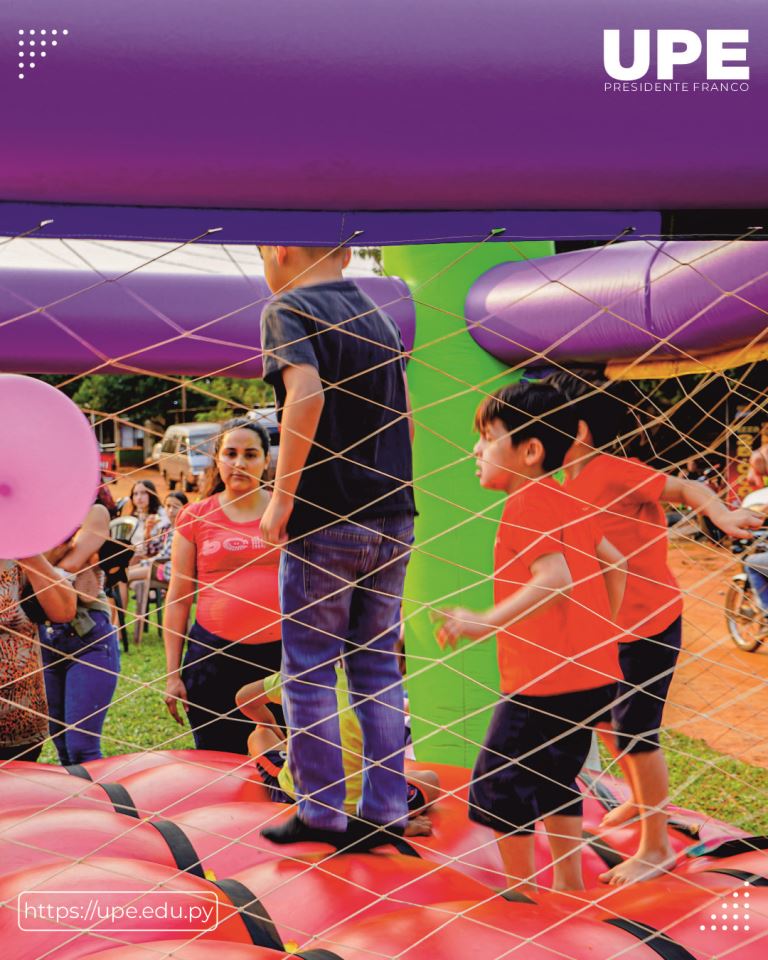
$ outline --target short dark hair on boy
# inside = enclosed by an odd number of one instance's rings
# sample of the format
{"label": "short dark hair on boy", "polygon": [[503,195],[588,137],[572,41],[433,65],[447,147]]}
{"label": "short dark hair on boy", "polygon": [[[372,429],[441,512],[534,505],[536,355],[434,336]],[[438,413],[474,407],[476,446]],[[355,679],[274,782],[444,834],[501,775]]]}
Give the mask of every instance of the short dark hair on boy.
{"label": "short dark hair on boy", "polygon": [[520,382],[500,389],[483,400],[476,411],[474,428],[480,433],[492,420],[500,420],[510,433],[510,440],[516,446],[529,439],[536,438],[542,443],[545,453],[542,465],[545,471],[553,471],[561,467],[565,456],[576,436],[578,421],[560,392],[550,385],[530,382]]}
{"label": "short dark hair on boy", "polygon": [[345,247],[341,246],[334,247],[330,246],[303,246],[303,251],[310,259],[315,260],[327,259],[330,260],[341,259],[347,251]]}
{"label": "short dark hair on boy", "polygon": [[628,405],[626,399],[622,399],[622,391],[617,383],[600,378],[576,375],[563,371],[548,376],[543,382],[555,387],[571,405],[577,420],[584,421],[592,434],[593,446],[600,449],[609,447],[623,434],[625,425],[628,421]]}

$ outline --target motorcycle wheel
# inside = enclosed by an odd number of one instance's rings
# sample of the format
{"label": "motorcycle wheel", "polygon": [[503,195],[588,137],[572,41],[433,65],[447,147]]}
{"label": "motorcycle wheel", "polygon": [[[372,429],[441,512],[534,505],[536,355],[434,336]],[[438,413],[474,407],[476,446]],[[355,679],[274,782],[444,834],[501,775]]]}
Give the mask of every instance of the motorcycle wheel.
{"label": "motorcycle wheel", "polygon": [[729,586],[725,600],[725,612],[727,627],[731,638],[737,647],[746,652],[753,652],[757,650],[768,635],[766,631],[766,618],[755,602],[748,582],[736,580]]}

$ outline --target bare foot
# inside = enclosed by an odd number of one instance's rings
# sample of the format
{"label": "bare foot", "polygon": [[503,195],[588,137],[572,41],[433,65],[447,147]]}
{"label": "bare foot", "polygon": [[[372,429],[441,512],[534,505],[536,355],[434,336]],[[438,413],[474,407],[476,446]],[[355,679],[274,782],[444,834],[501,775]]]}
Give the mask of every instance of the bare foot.
{"label": "bare foot", "polygon": [[629,821],[636,819],[639,815],[639,811],[637,806],[632,800],[627,800],[611,810],[606,812],[599,825],[601,829],[607,829],[616,827]]}
{"label": "bare foot", "polygon": [[670,847],[662,851],[639,852],[632,857],[599,876],[599,880],[610,885],[622,885],[650,879],[664,874],[674,866],[677,857]]}
{"label": "bare foot", "polygon": [[404,836],[408,837],[417,836],[432,836],[432,821],[426,814],[420,814],[411,818],[408,822],[404,830]]}

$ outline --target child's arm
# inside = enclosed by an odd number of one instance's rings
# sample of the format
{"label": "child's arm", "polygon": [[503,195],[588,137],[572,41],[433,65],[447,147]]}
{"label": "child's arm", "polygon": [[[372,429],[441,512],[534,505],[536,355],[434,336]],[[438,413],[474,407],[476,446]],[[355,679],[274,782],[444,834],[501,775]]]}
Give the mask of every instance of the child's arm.
{"label": "child's arm", "polygon": [[486,612],[471,611],[463,608],[454,608],[442,612],[445,619],[437,631],[437,642],[443,650],[447,646],[454,647],[461,636],[476,639],[486,638],[499,629],[506,627],[567,594],[573,581],[563,553],[550,553],[537,558],[531,565],[532,578],[511,596]]}
{"label": "child's arm", "polygon": [[[256,726],[248,737],[248,751],[251,757],[261,757],[269,751],[287,749],[287,743],[283,732],[267,704],[280,702],[280,684],[276,685],[270,681],[279,680],[279,676],[272,675],[268,678],[249,683],[239,689],[236,694],[236,705],[247,717],[255,722]],[[271,696],[265,688],[267,683],[271,684],[269,689],[276,691]]]}
{"label": "child's arm", "polygon": [[627,562],[618,550],[607,538],[603,537],[596,547],[596,554],[601,566],[609,599],[612,619],[615,621],[622,604],[627,580]]}
{"label": "child's arm", "polygon": [[264,688],[264,680],[259,680],[245,685],[236,692],[236,705],[247,717],[259,725],[273,727],[277,726],[274,716],[267,706],[270,700]]}
{"label": "child's arm", "polygon": [[736,538],[748,538],[754,536],[754,531],[762,526],[762,520],[748,509],[741,509],[732,510],[719,498],[717,494],[703,483],[668,476],[662,492],[662,499],[677,503],[683,503],[698,513],[704,514],[721,530],[729,536]]}
{"label": "child's arm", "polygon": [[261,535],[268,543],[284,543],[287,539],[286,527],[293,509],[295,493],[305,464],[314,440],[324,403],[323,387],[317,369],[309,363],[295,366],[285,366],[281,372],[286,390],[286,397],[281,420],[280,440],[274,485],[274,492],[261,520]]}

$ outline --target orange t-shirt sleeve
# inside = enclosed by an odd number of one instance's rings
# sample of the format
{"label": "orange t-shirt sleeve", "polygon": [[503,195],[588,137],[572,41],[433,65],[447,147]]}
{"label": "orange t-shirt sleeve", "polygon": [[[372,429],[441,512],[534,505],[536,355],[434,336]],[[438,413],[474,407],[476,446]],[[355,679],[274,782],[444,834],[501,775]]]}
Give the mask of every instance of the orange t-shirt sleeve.
{"label": "orange t-shirt sleeve", "polygon": [[634,459],[622,460],[619,470],[621,484],[626,490],[626,497],[629,501],[640,504],[650,502],[658,503],[661,498],[667,479],[666,475]]}

